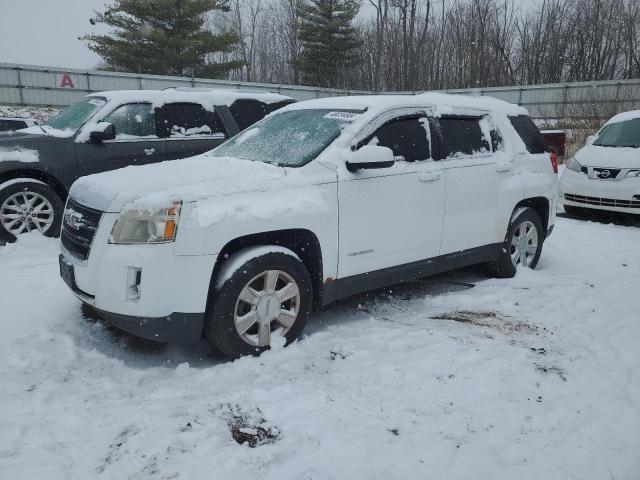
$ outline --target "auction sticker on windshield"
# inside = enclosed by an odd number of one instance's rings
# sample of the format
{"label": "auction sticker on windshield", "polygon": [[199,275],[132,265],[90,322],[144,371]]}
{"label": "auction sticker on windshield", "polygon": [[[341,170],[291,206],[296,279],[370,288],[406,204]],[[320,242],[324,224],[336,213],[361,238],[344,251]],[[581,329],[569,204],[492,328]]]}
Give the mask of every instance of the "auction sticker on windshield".
{"label": "auction sticker on windshield", "polygon": [[323,116],[327,119],[332,119],[345,122],[352,122],[360,113],[356,112],[346,111],[332,111]]}

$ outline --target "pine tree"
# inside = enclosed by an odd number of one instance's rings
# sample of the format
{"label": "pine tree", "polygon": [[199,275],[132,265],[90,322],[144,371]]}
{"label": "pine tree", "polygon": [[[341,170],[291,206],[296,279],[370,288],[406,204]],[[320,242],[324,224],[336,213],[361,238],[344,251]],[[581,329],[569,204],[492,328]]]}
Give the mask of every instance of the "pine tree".
{"label": "pine tree", "polygon": [[213,63],[209,61],[213,54],[229,52],[238,39],[234,33],[214,34],[204,29],[207,14],[214,10],[228,11],[227,0],[116,0],[106,5],[105,12],[96,12],[96,16],[90,20],[91,24],[104,24],[115,29],[110,35],[87,34],[79,39],[89,42],[87,47],[102,57],[111,68],[134,72],[177,75],[190,74],[207,77],[225,77],[229,70],[241,67],[241,62]]}
{"label": "pine tree", "polygon": [[302,43],[303,49],[296,66],[300,70],[303,83],[314,86],[339,87],[343,82],[344,66],[355,59],[356,49],[359,45],[357,30],[352,26],[352,22],[359,11],[359,0],[309,0],[300,7],[299,17],[301,22],[299,29],[299,37]]}

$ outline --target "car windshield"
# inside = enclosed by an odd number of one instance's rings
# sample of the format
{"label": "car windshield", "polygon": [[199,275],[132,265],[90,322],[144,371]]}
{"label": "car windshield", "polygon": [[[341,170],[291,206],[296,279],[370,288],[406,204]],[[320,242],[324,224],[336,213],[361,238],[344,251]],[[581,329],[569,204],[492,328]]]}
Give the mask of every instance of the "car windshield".
{"label": "car windshield", "polygon": [[362,111],[345,110],[339,111],[327,109],[305,109],[279,113],[264,119],[211,152],[211,156],[229,156],[247,160],[256,161],[287,167],[301,167],[315,158],[340,135],[342,129],[352,121]]}
{"label": "car windshield", "polygon": [[46,122],[45,126],[60,130],[72,130],[74,131],[78,129],[101,108],[106,104],[106,99],[99,97],[87,97],[82,100],[62,110],[55,116],[51,118]]}
{"label": "car windshield", "polygon": [[621,122],[610,124],[604,127],[592,145],[607,147],[627,147],[640,148],[640,118],[637,118]]}

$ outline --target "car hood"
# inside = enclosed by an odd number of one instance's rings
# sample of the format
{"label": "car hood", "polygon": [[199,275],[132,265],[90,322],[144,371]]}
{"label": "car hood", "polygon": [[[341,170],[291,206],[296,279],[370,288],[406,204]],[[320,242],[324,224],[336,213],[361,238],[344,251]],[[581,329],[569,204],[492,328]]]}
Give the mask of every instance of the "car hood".
{"label": "car hood", "polygon": [[45,138],[48,138],[43,134],[41,135],[25,133],[17,132],[4,132],[0,133],[0,150],[6,152],[14,150],[37,149]]}
{"label": "car hood", "polygon": [[228,195],[239,192],[266,190],[282,186],[281,182],[287,175],[287,169],[259,162],[248,161],[230,157],[216,157],[205,154],[185,159],[168,161],[144,166],[133,166],[80,178],[71,187],[70,196],[81,204],[104,212],[120,212],[127,203],[137,208],[163,207],[175,200],[180,200],[186,203],[221,195]]}
{"label": "car hood", "polygon": [[592,145],[587,145],[581,149],[575,154],[575,158],[580,164],[584,166],[608,168],[640,168],[640,149],[627,147],[620,148],[610,147],[604,147]]}

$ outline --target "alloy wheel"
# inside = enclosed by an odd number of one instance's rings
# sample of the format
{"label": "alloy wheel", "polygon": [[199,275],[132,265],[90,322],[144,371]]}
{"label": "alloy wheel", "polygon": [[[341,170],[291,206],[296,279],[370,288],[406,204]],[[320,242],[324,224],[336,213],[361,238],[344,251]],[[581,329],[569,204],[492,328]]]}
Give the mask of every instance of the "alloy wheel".
{"label": "alloy wheel", "polygon": [[538,232],[533,222],[529,221],[524,221],[516,228],[511,241],[511,259],[514,266],[521,265],[527,267],[531,265],[536,255],[538,248]]}
{"label": "alloy wheel", "polygon": [[7,231],[15,235],[36,230],[43,234],[49,230],[54,222],[54,210],[50,201],[45,197],[39,193],[27,191],[23,191],[14,194],[8,197],[0,207],[0,222]]}
{"label": "alloy wheel", "polygon": [[294,325],[300,308],[300,290],[294,279],[284,271],[276,270],[267,270],[250,280],[241,291],[236,302],[234,313],[234,321],[237,332],[244,342],[255,347],[265,347],[270,345],[272,336],[278,334],[284,337]]}

